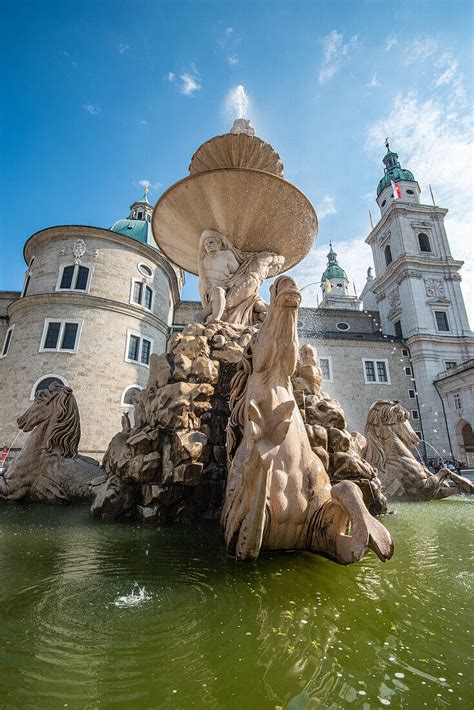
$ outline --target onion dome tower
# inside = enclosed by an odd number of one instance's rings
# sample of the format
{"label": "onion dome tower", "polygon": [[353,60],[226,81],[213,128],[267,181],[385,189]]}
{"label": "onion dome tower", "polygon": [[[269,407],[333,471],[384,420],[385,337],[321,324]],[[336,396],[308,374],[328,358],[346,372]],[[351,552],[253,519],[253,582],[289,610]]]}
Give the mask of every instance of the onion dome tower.
{"label": "onion dome tower", "polygon": [[384,175],[379,182],[377,189],[377,200],[382,216],[396,198],[393,194],[392,181],[399,186],[401,195],[399,199],[404,202],[409,202],[412,204],[419,204],[420,200],[420,188],[411,171],[401,167],[398,154],[390,150],[388,139],[385,144],[388,151],[383,159],[384,167]]}
{"label": "onion dome tower", "polygon": [[152,232],[151,223],[153,208],[148,199],[148,186],[146,186],[142,198],[132,203],[130,207],[130,213],[127,219],[121,219],[115,222],[111,227],[111,231],[119,233],[134,239],[142,243],[157,248]]}
{"label": "onion dome tower", "polygon": [[343,309],[360,310],[361,306],[360,299],[356,296],[349,293],[349,280],[345,270],[338,264],[337,255],[330,241],[330,249],[327,255],[327,266],[321,277],[322,301],[320,305],[321,308],[336,308]]}

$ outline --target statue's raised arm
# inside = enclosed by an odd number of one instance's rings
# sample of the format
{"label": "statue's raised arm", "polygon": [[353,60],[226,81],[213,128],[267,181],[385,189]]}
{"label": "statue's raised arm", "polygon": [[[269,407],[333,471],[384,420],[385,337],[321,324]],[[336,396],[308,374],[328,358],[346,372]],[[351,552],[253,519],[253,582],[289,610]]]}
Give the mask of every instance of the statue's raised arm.
{"label": "statue's raised arm", "polygon": [[199,287],[203,310],[200,318],[206,322],[223,320],[234,324],[249,325],[261,319],[266,311],[266,305],[259,295],[259,289],[265,279],[278,274],[284,265],[285,258],[275,253],[266,251],[258,252],[243,252],[234,247],[227,236],[219,232],[207,229],[202,232],[199,247]]}

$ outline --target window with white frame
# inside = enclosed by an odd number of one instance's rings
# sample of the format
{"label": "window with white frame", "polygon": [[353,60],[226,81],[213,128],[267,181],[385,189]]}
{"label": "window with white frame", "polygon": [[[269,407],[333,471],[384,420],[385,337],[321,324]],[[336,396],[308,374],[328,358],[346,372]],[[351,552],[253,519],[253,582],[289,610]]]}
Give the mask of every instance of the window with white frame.
{"label": "window with white frame", "polygon": [[127,337],[125,361],[136,363],[146,366],[148,366],[152,351],[153,341],[150,339],[128,331]]}
{"label": "window with white frame", "polygon": [[377,383],[386,384],[390,384],[388,361],[386,360],[381,360],[363,359],[364,375],[366,384],[372,384]]}
{"label": "window with white frame", "polygon": [[62,384],[67,387],[69,386],[67,380],[63,376],[55,374],[48,374],[40,377],[34,384],[31,391],[30,396],[30,400],[34,400],[36,395],[45,390],[52,384],[56,382],[57,383]]}
{"label": "window with white frame", "polygon": [[146,277],[150,277],[153,275],[153,271],[151,267],[148,265],[144,263],[139,263],[137,267],[139,272]]}
{"label": "window with white frame", "polygon": [[13,325],[8,328],[8,329],[6,333],[0,357],[2,358],[6,356],[8,353],[9,348],[11,343],[13,331],[15,326]]}
{"label": "window with white frame", "polygon": [[154,293],[152,288],[146,283],[137,279],[132,280],[131,296],[130,300],[132,304],[138,305],[151,311],[153,308]]}
{"label": "window with white frame", "polygon": [[448,332],[450,331],[447,314],[445,311],[434,311],[436,322],[436,327],[439,332]]}
{"label": "window with white frame", "polygon": [[331,358],[327,357],[319,358],[319,365],[322,372],[323,380],[332,382],[333,379],[332,374],[332,367]]}
{"label": "window with white frame", "polygon": [[77,352],[82,321],[78,320],[62,320],[46,319],[44,325],[40,348],[40,352],[49,351],[57,351],[75,353]]}
{"label": "window with white frame", "polygon": [[32,257],[28,266],[28,269],[25,274],[25,278],[23,286],[20,297],[22,298],[26,296],[27,294],[31,278],[32,270],[32,266],[35,259],[35,257]]}
{"label": "window with white frame", "polygon": [[418,420],[419,418],[419,414],[418,410],[411,410],[411,415],[413,420]]}
{"label": "window with white frame", "polygon": [[79,264],[74,264],[72,265],[63,265],[60,267],[56,290],[59,291],[63,290],[87,292],[89,290],[91,270],[90,268]]}
{"label": "window with white frame", "polygon": [[405,373],[407,376],[411,376],[412,374],[412,370],[410,366],[406,366],[404,369]]}
{"label": "window with white frame", "polygon": [[410,399],[414,399],[416,398],[416,394],[415,390],[411,389],[408,390],[409,397]]}
{"label": "window with white frame", "polygon": [[453,396],[454,400],[455,409],[459,411],[460,410],[462,409],[462,400],[460,392],[456,392]]}
{"label": "window with white frame", "polygon": [[408,349],[404,348],[402,348],[402,356],[405,357],[409,357],[409,353]]}
{"label": "window with white frame", "polygon": [[444,363],[446,371],[447,370],[451,369],[457,366],[457,361],[452,361],[446,360]]}

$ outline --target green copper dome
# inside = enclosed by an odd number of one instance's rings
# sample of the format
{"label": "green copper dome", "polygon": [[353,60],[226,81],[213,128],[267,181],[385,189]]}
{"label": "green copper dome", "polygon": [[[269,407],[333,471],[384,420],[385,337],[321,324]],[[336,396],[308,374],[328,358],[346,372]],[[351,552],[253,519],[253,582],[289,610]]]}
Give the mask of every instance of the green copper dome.
{"label": "green copper dome", "polygon": [[325,283],[326,279],[344,279],[348,280],[346,272],[339,265],[337,261],[337,253],[333,250],[331,241],[330,243],[330,250],[327,256],[328,260],[328,265],[326,269],[323,273],[321,278],[321,282]]}
{"label": "green copper dome", "polygon": [[151,225],[147,220],[127,219],[120,219],[111,226],[110,230],[124,235],[142,243],[157,248],[157,246],[152,233]]}
{"label": "green copper dome", "polygon": [[413,181],[416,181],[411,171],[401,168],[398,158],[398,154],[392,151],[390,151],[388,141],[386,144],[387,149],[387,153],[384,157],[383,160],[385,167],[385,174],[380,181],[377,188],[377,198],[385,188],[391,184],[391,181],[398,182],[402,180]]}

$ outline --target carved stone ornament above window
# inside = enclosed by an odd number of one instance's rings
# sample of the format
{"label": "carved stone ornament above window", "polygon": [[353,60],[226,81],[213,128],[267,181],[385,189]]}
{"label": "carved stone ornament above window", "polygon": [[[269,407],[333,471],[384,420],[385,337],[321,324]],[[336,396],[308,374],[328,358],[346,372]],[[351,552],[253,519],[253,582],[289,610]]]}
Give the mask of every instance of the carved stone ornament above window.
{"label": "carved stone ornament above window", "polygon": [[438,279],[424,279],[426,295],[429,297],[446,297],[445,291],[444,282]]}
{"label": "carved stone ornament above window", "polygon": [[[71,250],[74,257],[75,264],[80,264],[82,258],[86,253],[95,258],[98,256],[98,250],[89,251],[87,248],[86,242],[82,239],[76,239],[73,245]],[[63,248],[60,253],[64,256],[70,252],[67,248]]]}
{"label": "carved stone ornament above window", "polygon": [[400,295],[399,290],[400,289],[396,288],[389,292],[388,297],[389,303],[391,307],[392,308],[396,308],[401,305]]}

